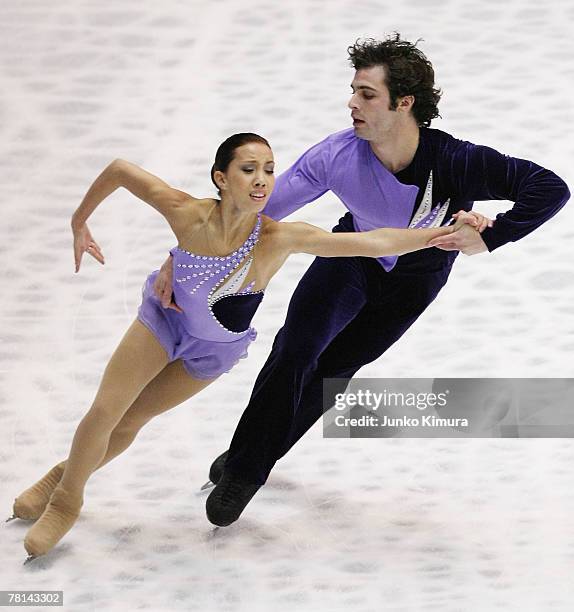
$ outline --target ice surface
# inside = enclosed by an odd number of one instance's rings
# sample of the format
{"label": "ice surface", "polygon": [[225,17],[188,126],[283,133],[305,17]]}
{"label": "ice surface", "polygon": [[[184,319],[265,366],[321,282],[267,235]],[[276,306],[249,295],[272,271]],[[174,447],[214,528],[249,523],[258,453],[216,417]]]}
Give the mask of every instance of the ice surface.
{"label": "ice surface", "polygon": [[[380,37],[395,30],[419,44],[432,61],[444,95],[434,127],[551,168],[574,186],[572,122],[574,8],[569,1],[406,0],[402,2],[324,0],[240,3],[229,0],[78,2],[25,0],[2,6],[0,130],[0,178],[3,194],[0,252],[2,259],[0,386],[2,508],[8,517],[14,497],[67,455],[75,427],[91,403],[109,357],[136,313],[144,277],[163,262],[175,238],[159,214],[122,189],[111,195],[88,222],[107,259],[104,267],[85,255],[79,274],[74,273],[70,216],[99,172],[115,157],[131,160],[195,196],[214,195],[208,173],[217,144],[234,131],[254,131],[270,138],[279,172],[326,134],[349,127],[348,95],[352,75],[345,48],[360,36]],[[30,523],[15,520],[2,527],[1,589],[64,589],[65,610],[337,611],[568,611],[574,606],[573,447],[572,440],[323,439],[319,422],[282,461],[236,525],[215,531],[204,515],[205,493],[198,493],[213,458],[226,448],[286,310],[289,296],[311,257],[294,257],[272,283],[254,323],[260,334],[247,359],[199,396],[151,422],[124,455],[93,475],[87,486],[85,507],[76,526],[48,556],[24,567],[22,541]],[[411,330],[380,359],[362,369],[360,376],[417,377],[571,377],[574,343],[572,254],[574,211],[571,202],[540,231],[490,254],[459,258],[447,287]],[[345,210],[332,194],[292,216],[330,228]],[[511,204],[483,202],[475,208],[493,217]]]}

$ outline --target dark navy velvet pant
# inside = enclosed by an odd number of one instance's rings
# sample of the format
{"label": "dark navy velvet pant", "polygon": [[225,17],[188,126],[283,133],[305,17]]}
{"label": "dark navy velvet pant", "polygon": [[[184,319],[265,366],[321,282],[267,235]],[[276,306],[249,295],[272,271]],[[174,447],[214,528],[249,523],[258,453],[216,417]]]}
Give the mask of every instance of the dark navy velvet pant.
{"label": "dark navy velvet pant", "polygon": [[[264,484],[274,465],[323,414],[323,378],[350,378],[364,365],[375,360],[400,338],[433,300],[447,280],[454,258],[443,258],[445,264],[426,271],[386,271],[375,259],[362,257],[326,258],[317,257],[301,279],[290,301],[284,325],[276,335],[271,352],[256,380],[250,399],[233,436],[226,465],[227,470],[257,484]],[[351,215],[347,214],[332,231],[353,231]],[[343,381],[340,389],[334,392],[343,392],[347,384]]]}

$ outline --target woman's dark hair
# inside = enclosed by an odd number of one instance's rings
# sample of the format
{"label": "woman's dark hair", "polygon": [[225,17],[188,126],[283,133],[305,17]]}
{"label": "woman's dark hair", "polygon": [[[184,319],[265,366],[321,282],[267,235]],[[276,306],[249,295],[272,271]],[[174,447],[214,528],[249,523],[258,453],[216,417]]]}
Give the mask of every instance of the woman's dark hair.
{"label": "woman's dark hair", "polygon": [[420,39],[413,44],[407,41],[400,40],[400,35],[396,31],[394,36],[389,36],[385,41],[377,41],[371,38],[366,39],[360,43],[360,38],[354,44],[348,47],[349,58],[355,70],[383,64],[386,71],[385,83],[390,93],[392,111],[397,108],[397,97],[412,95],[415,99],[412,111],[418,125],[428,127],[432,119],[439,116],[437,105],[442,94],[441,89],[434,89],[434,71],[432,65],[423,53],[416,46]]}
{"label": "woman's dark hair", "polygon": [[225,172],[234,157],[236,149],[243,145],[256,142],[264,144],[270,148],[268,141],[264,138],[254,133],[236,133],[231,136],[221,143],[217,150],[214,163],[211,170],[211,179],[217,189],[218,195],[222,195],[214,177],[214,173],[217,171]]}

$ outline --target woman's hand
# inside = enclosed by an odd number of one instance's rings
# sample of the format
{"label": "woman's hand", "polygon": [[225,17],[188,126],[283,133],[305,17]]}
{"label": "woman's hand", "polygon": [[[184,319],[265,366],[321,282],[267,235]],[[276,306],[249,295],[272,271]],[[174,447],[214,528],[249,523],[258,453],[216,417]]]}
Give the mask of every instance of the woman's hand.
{"label": "woman's hand", "polygon": [[105,263],[103,255],[99,246],[92,237],[87,225],[84,223],[79,225],[72,224],[74,257],[75,261],[75,273],[79,271],[81,259],[84,252],[87,252],[104,266]]}
{"label": "woman's hand", "polygon": [[467,211],[461,210],[452,215],[456,222],[453,227],[453,231],[456,231],[465,224],[469,224],[481,233],[487,227],[493,227],[493,220],[481,214],[474,211]]}
{"label": "woman's hand", "polygon": [[173,267],[172,260],[172,256],[170,255],[161,267],[160,271],[155,280],[154,285],[154,293],[160,298],[163,308],[171,308],[179,312],[183,312],[183,310],[177,305],[173,299],[172,282]]}

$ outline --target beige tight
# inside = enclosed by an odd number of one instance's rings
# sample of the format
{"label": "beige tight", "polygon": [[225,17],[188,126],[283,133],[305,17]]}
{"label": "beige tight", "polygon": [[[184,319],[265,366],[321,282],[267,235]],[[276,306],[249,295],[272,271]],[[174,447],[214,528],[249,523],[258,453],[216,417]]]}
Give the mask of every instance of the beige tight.
{"label": "beige tight", "polygon": [[195,379],[188,374],[180,359],[169,363],[167,354],[155,337],[137,318],[130,326],[110,359],[91,407],[80,423],[75,433],[60,485],[71,493],[83,496],[85,484],[92,472],[101,467],[128,448],[141,428],[155,416],[180,404],[203,389],[216,379]]}

